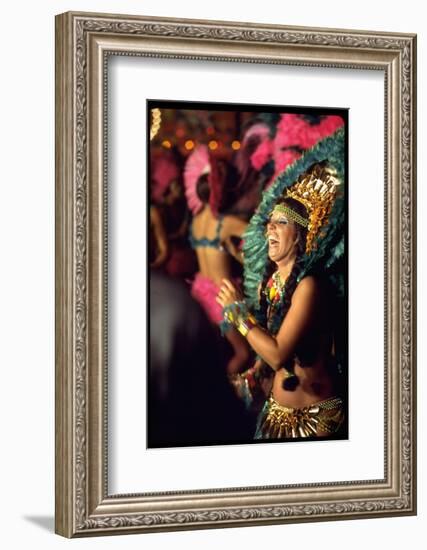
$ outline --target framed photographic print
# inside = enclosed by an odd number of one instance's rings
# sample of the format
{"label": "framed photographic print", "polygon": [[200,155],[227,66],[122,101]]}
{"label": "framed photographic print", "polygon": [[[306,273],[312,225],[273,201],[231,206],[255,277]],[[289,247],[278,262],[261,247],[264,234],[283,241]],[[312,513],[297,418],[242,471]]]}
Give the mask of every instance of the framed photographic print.
{"label": "framed photographic print", "polygon": [[67,537],[416,514],[415,442],[415,109],[416,39],[414,35],[66,12],[56,18],[56,532]]}
{"label": "framed photographic print", "polygon": [[[347,438],[347,410],[348,358],[346,180],[348,111],[341,109],[159,101],[147,101],[147,141],[150,145],[148,169],[150,220],[147,266],[150,302],[147,431],[148,446],[165,447],[184,445],[290,442],[319,440],[321,430],[317,424],[324,422],[322,438]],[[306,331],[296,363],[292,354],[280,364],[290,363],[274,377],[274,368],[259,354],[274,355],[276,341],[281,344],[278,330],[284,317],[294,327],[300,280],[315,282],[319,311],[310,313],[311,323],[324,325]],[[243,303],[258,319],[249,339],[244,327],[224,321],[223,307],[236,307],[220,303],[223,280],[245,295]],[[203,324],[199,319],[188,335],[182,334],[182,322],[192,323],[189,307],[193,300],[201,306],[203,313],[223,339],[199,334]],[[189,304],[179,312],[174,296],[180,287],[188,292]],[[274,410],[261,428],[261,409],[270,393]],[[170,336],[170,356],[166,361],[164,348],[167,323],[178,321]],[[275,402],[281,395],[281,405],[298,405],[299,413],[290,415]],[[325,408],[338,403],[325,413],[307,411],[315,402]],[[204,342],[197,357],[197,343],[200,337]],[[310,300],[302,306],[308,313]],[[315,385],[306,393],[305,385]]]}

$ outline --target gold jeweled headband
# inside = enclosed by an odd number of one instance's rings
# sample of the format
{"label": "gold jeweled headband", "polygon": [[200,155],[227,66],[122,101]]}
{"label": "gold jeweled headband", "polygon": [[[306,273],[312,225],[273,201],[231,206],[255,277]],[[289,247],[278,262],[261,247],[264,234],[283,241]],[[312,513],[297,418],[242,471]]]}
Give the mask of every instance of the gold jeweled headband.
{"label": "gold jeweled headband", "polygon": [[305,218],[289,207],[283,204],[278,204],[274,207],[273,212],[277,212],[285,214],[290,220],[306,228],[308,227],[309,223],[308,219]]}

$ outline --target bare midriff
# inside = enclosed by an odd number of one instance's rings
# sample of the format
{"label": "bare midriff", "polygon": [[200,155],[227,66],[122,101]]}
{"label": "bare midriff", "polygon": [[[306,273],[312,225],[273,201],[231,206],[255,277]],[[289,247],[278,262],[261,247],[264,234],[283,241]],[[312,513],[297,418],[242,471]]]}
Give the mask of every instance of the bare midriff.
{"label": "bare midriff", "polygon": [[285,369],[279,369],[275,374],[272,389],[272,393],[275,400],[281,405],[286,407],[299,408],[306,407],[329,398],[334,397],[334,388],[330,376],[325,367],[325,361],[320,360],[309,366],[302,366],[295,361],[294,368],[294,373],[298,379],[298,384],[294,390],[287,390],[283,388],[283,383],[287,376]]}
{"label": "bare midriff", "polygon": [[224,278],[231,279],[231,274],[229,266],[230,261],[228,255],[223,251],[207,247],[200,247],[196,250],[199,266],[199,270],[202,275],[209,278],[219,286]]}

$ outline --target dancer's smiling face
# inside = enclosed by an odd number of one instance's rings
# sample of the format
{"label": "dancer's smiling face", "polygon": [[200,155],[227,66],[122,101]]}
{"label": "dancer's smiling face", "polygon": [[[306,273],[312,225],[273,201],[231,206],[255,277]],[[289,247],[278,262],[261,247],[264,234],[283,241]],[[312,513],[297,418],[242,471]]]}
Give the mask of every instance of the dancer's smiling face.
{"label": "dancer's smiling face", "polygon": [[283,261],[281,260],[291,259],[295,253],[295,246],[298,241],[298,232],[295,223],[288,218],[285,213],[279,211],[273,210],[268,221],[266,234],[268,242],[268,255],[271,260],[276,263]]}

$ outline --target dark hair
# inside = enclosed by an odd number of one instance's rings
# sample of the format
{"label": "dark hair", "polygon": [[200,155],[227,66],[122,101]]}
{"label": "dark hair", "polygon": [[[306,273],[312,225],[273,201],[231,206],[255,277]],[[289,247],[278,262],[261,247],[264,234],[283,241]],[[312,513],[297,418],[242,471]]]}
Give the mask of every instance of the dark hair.
{"label": "dark hair", "polygon": [[221,203],[219,206],[219,210],[224,213],[230,213],[232,210],[234,205],[241,196],[242,192],[239,188],[239,176],[237,168],[231,163],[227,163],[223,161],[219,165],[223,180],[222,189]]}
{"label": "dark hair", "polygon": [[206,173],[202,175],[201,175],[198,180],[196,186],[196,191],[197,195],[201,201],[205,204],[209,202],[210,192],[209,175],[210,174]]}
{"label": "dark hair", "polygon": [[[201,175],[198,180],[196,186],[196,193],[200,200],[205,204],[209,202],[211,193],[214,193],[216,199],[218,212],[223,213],[228,213],[230,209],[236,200],[236,183],[238,179],[237,169],[231,164],[221,160],[217,160],[215,166],[211,169],[215,171],[213,176],[212,172]],[[215,184],[213,188],[212,178]]]}
{"label": "dark hair", "polygon": [[[295,261],[286,283],[286,287],[284,299],[278,308],[274,312],[268,323],[271,331],[276,334],[290,307],[293,294],[298,284],[298,277],[302,269],[301,265],[305,252],[307,233],[307,229],[297,223],[295,223],[298,238],[296,244],[296,254]],[[270,278],[276,269],[274,262],[269,261],[261,284],[260,303],[260,307],[265,325],[267,327],[267,303],[265,291],[266,286]],[[282,197],[276,204],[283,204],[289,207],[304,218],[308,218],[307,211],[303,204],[296,200],[289,197]],[[291,376],[283,381],[283,385],[284,389],[291,390],[296,388],[298,384],[298,380],[296,376]],[[293,357],[282,367],[293,373]]]}

